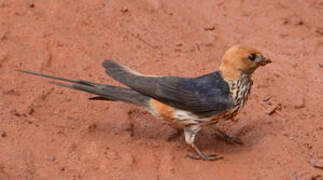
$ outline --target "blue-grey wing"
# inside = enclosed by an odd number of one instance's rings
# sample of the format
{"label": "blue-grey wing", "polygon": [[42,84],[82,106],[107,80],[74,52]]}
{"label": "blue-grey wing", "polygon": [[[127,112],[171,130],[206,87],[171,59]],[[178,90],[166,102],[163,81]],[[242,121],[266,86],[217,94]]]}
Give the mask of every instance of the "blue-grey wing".
{"label": "blue-grey wing", "polygon": [[233,103],[228,84],[223,79],[220,72],[216,72],[195,78],[185,78],[169,76],[158,77],[142,75],[126,67],[109,60],[103,62],[103,65],[106,69],[107,74],[111,76],[114,79],[124,84],[143,95],[151,97],[161,102],[180,109],[189,111],[202,116],[213,115],[226,110],[232,107]]}

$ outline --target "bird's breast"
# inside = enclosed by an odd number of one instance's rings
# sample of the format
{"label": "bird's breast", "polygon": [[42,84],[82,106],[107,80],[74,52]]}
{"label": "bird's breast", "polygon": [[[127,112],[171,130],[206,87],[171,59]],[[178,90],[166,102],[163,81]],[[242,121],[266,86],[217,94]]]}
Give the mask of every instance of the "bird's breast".
{"label": "bird's breast", "polygon": [[241,75],[241,76],[238,80],[234,81],[228,81],[229,86],[232,98],[234,102],[234,104],[232,108],[225,113],[226,114],[231,116],[235,116],[244,105],[246,102],[250,93],[251,87],[253,83],[253,82],[248,75]]}

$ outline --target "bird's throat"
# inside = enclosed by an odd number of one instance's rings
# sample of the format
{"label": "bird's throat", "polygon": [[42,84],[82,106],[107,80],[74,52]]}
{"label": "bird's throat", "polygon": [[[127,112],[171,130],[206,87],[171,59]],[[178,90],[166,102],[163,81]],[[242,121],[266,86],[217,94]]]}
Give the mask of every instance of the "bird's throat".
{"label": "bird's throat", "polygon": [[239,106],[238,109],[242,108],[243,104],[244,105],[248,98],[253,82],[251,79],[249,74],[241,73],[243,74],[240,74],[238,79],[236,80],[226,80],[226,81],[228,84],[230,89],[231,95],[234,101],[234,106]]}

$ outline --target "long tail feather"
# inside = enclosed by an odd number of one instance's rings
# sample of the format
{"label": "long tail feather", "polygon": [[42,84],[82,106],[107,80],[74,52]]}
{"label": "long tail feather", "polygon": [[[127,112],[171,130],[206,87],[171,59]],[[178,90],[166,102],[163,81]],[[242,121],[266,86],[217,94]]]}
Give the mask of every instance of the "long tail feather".
{"label": "long tail feather", "polygon": [[148,101],[149,97],[143,95],[133,90],[126,88],[116,86],[94,83],[89,81],[79,80],[73,80],[65,78],[50,75],[41,73],[24,70],[18,70],[16,71],[21,72],[33,75],[47,78],[61,81],[68,82],[69,83],[64,83],[60,82],[52,81],[50,83],[55,85],[64,87],[78,90],[87,92],[92,94],[99,95],[89,99],[94,100],[105,100],[118,101],[122,101],[140,106],[146,106]]}

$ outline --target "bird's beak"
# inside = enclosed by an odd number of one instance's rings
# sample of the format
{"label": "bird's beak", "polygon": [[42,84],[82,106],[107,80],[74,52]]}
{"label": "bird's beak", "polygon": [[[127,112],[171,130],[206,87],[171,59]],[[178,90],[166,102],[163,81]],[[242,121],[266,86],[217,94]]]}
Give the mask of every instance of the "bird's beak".
{"label": "bird's beak", "polygon": [[259,65],[264,66],[267,64],[269,64],[273,62],[268,58],[264,57],[263,56],[259,62],[258,61]]}

